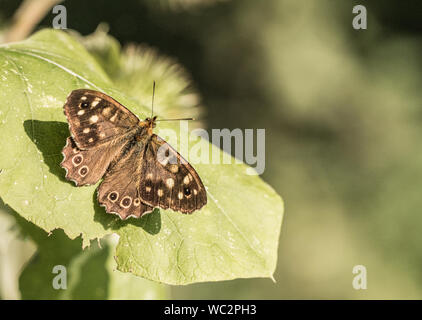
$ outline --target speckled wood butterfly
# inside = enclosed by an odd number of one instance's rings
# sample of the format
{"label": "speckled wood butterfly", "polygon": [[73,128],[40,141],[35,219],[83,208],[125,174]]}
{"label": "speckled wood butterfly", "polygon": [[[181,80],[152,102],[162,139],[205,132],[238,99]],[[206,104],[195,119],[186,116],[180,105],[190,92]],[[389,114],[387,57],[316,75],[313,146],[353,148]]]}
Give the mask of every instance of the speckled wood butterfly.
{"label": "speckled wood butterfly", "polygon": [[207,202],[206,190],[199,176],[192,166],[176,151],[162,139],[153,133],[156,117],[147,118],[143,122],[134,114],[114,99],[103,93],[97,91],[85,89],[79,89],[71,92],[64,106],[64,112],[67,118],[71,135],[62,151],[64,158],[61,165],[66,171],[66,179],[73,181],[78,186],[94,184],[104,177],[97,190],[97,198],[101,206],[104,206],[108,213],[118,214],[122,220],[132,216],[138,218],[147,213],[152,212],[154,207],[170,209],[184,213],[190,213],[204,206]]}

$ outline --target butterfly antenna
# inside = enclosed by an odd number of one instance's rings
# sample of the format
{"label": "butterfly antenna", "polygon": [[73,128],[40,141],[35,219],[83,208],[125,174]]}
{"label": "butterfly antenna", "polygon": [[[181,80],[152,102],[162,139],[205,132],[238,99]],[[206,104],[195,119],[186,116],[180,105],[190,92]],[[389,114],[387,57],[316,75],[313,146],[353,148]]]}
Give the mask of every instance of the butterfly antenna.
{"label": "butterfly antenna", "polygon": [[155,88],[156,84],[155,83],[155,79],[153,82],[153,87],[152,102],[152,111],[151,118],[153,118],[153,110],[154,104]]}
{"label": "butterfly antenna", "polygon": [[159,119],[155,120],[158,122],[159,121],[177,121],[186,120],[191,121],[196,119],[193,118],[179,118],[175,119]]}
{"label": "butterfly antenna", "polygon": [[[154,121],[173,121],[188,120],[196,120],[193,118],[180,118],[176,119],[158,119]],[[154,102],[155,92],[155,88],[156,84],[154,79],[153,83],[153,87],[152,102],[152,108],[151,120],[153,117],[153,110]]]}

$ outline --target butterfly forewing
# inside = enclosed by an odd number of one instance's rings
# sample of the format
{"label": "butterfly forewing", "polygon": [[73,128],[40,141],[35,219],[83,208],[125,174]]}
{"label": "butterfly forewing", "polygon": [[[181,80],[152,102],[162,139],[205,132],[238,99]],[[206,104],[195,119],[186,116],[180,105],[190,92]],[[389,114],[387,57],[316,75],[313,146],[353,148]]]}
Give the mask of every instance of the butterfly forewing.
{"label": "butterfly forewing", "polygon": [[176,211],[180,211],[184,213],[190,213],[204,206],[207,202],[206,192],[203,184],[199,176],[190,164],[175,150],[163,140],[154,134],[150,140],[146,145],[143,154],[143,158],[141,162],[141,171],[140,194],[143,201],[152,206],[157,206],[166,209],[170,208]]}
{"label": "butterfly forewing", "polygon": [[86,89],[79,89],[71,92],[66,101],[64,108],[64,112],[68,120],[71,134],[79,149],[89,149],[119,138],[128,135],[130,136],[136,128],[139,120],[133,113],[115,100],[108,96],[100,92]]}

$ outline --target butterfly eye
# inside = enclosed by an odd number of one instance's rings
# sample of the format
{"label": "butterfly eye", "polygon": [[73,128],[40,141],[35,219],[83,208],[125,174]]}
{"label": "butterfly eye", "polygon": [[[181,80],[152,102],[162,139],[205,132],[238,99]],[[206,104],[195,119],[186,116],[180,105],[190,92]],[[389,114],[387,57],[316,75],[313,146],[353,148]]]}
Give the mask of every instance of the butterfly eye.
{"label": "butterfly eye", "polygon": [[125,208],[127,208],[131,205],[132,201],[132,198],[128,196],[125,197],[121,200],[120,205]]}
{"label": "butterfly eye", "polygon": [[108,195],[109,200],[113,202],[115,202],[116,201],[118,197],[118,193],[114,191],[112,192]]}
{"label": "butterfly eye", "polygon": [[187,195],[187,197],[191,195],[191,191],[190,188],[186,187],[185,189],[184,187],[184,193],[186,197]]}
{"label": "butterfly eye", "polygon": [[82,155],[78,154],[80,155],[75,155],[77,156],[73,157],[72,161],[75,166],[78,166],[83,160],[83,159]]}
{"label": "butterfly eye", "polygon": [[88,102],[84,102],[82,103],[81,104],[81,108],[85,109],[89,107],[89,103]]}
{"label": "butterfly eye", "polygon": [[86,166],[84,166],[80,168],[78,172],[79,172],[79,173],[82,177],[86,176],[86,175],[88,172],[88,167]]}

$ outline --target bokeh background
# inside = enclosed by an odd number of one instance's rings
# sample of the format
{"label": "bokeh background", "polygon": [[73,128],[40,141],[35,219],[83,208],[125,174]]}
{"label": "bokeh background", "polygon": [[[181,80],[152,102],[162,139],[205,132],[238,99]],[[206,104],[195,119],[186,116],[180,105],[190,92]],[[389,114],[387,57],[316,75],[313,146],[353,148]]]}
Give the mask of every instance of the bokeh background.
{"label": "bokeh background", "polygon": [[[247,279],[170,288],[170,297],[177,299],[313,299],[422,298],[422,154],[420,146],[422,135],[422,25],[420,21],[422,6],[419,1],[401,1],[267,0],[263,1],[249,0],[202,1],[198,0],[128,0],[122,1],[75,0],[62,2],[67,7],[68,27],[84,35],[92,34],[102,21],[109,25],[109,33],[124,46],[130,43],[143,43],[156,48],[159,52],[175,59],[184,66],[201,98],[203,109],[202,119],[205,128],[266,128],[266,169],[262,178],[275,188],[285,201],[286,209],[280,238],[278,266],[275,274],[276,284],[268,279]],[[15,236],[12,222],[6,215],[0,216],[0,282],[2,297],[19,298],[19,293],[11,280],[18,276],[20,268],[34,250],[33,246]],[[0,24],[4,31],[12,24],[14,14],[23,1],[0,0]],[[368,30],[352,29],[352,7],[358,4],[364,4],[368,11]],[[354,290],[352,269],[356,264],[367,267],[367,290]],[[32,31],[51,26],[54,16],[50,10]],[[13,245],[21,247],[18,255]]]}

